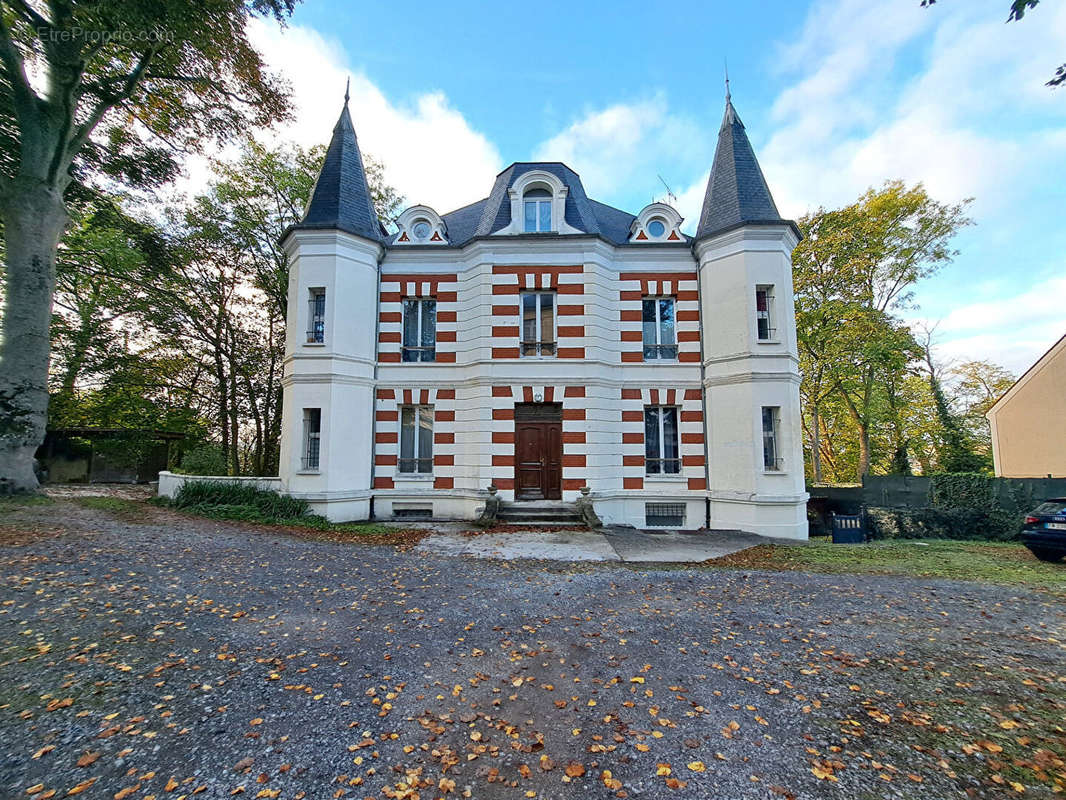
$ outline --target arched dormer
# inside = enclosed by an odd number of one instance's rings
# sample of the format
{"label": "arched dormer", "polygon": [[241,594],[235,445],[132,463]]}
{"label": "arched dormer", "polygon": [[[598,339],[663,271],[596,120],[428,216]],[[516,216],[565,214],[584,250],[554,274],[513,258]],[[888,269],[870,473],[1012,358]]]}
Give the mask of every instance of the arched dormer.
{"label": "arched dormer", "polygon": [[432,208],[422,205],[415,205],[405,210],[397,220],[398,233],[393,243],[399,245],[442,245],[448,243],[446,226],[442,218]]}
{"label": "arched dormer", "polygon": [[545,170],[531,170],[520,175],[508,190],[511,207],[511,220],[509,225],[498,231],[497,235],[532,233],[553,233],[568,234],[582,232],[565,222],[565,209],[568,187],[555,175]]}
{"label": "arched dormer", "polygon": [[680,231],[680,226],[683,220],[679,213],[670,205],[657,202],[646,206],[638,215],[631,225],[629,241],[635,243],[682,242],[684,238]]}

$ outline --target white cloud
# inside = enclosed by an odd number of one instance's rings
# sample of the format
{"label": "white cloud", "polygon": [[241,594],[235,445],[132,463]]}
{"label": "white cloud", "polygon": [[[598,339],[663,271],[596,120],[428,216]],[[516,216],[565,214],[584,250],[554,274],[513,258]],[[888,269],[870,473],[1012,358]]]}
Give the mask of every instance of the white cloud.
{"label": "white cloud", "polygon": [[[264,139],[295,142],[305,147],[327,143],[341,110],[346,79],[351,76],[350,110],[362,151],[384,162],[387,180],[406,197],[406,205],[424,203],[444,213],[486,196],[503,162],[496,148],[484,135],[473,129],[460,112],[451,107],[443,91],[423,93],[404,105],[388,98],[366,75],[351,68],[344,49],[312,29],[296,25],[281,28],[271,21],[251,20],[248,35],[271,69],[291,83],[294,120],[265,135]],[[186,176],[179,188],[186,192],[202,191],[212,174],[207,159],[193,158],[186,164]],[[235,148],[228,148],[222,156],[233,155]]]}
{"label": "white cloud", "polygon": [[[798,72],[795,84],[781,93],[774,104],[773,117],[780,125],[760,155],[782,212],[795,217],[818,205],[840,205],[889,177],[924,182],[934,195],[946,201],[975,195],[977,218],[994,216],[1024,196],[1027,184],[1045,178],[1049,162],[1066,167],[1066,142],[1054,134],[1066,119],[1061,99],[1041,84],[1066,46],[1066,7],[1043,6],[1020,23],[1004,25],[1002,2],[985,0],[922,9],[916,2],[873,6],[864,0],[839,3],[823,0],[810,9],[807,25],[798,42],[784,50],[783,64]],[[902,81],[893,70],[904,59],[921,61],[916,77]],[[1039,124],[1027,124],[1029,114],[1052,115],[1051,134]]]}
{"label": "white cloud", "polygon": [[419,95],[409,104],[396,104],[363,74],[352,69],[343,48],[307,27],[291,26],[282,29],[270,22],[252,21],[250,36],[271,67],[285,76],[292,84],[296,121],[281,130],[280,135],[306,146],[327,142],[341,108],[346,77],[351,76],[350,109],[362,149],[385,163],[387,180],[406,196],[408,204],[424,203],[443,213],[485,196],[503,162],[494,145],[451,106],[442,91]]}
{"label": "white cloud", "polygon": [[705,158],[708,136],[690,118],[671,112],[665,96],[660,93],[648,99],[618,103],[602,109],[592,110],[537,147],[533,160],[562,161],[578,172],[589,195],[602,200],[616,194],[628,194],[645,188],[648,202],[666,195],[666,189],[659,181],[659,173],[669,180],[672,167]]}
{"label": "white cloud", "polygon": [[910,320],[930,327],[935,324],[935,351],[942,360],[990,360],[1020,374],[1053,344],[1066,333],[1066,276],[1066,264],[1038,279],[1032,287],[1018,289],[1017,284],[1006,280],[983,283],[979,288],[983,299],[954,307],[948,314],[938,321],[917,318]]}
{"label": "white cloud", "polygon": [[[1066,49],[1066,5],[1043,4],[1020,23],[1004,24],[1005,4],[999,0],[970,0],[922,9],[917,2],[871,4],[865,0],[819,0],[809,9],[807,22],[796,42],[783,47],[775,59],[789,85],[776,99],[771,116],[776,128],[758,155],[783,215],[796,217],[821,205],[832,207],[852,201],[867,188],[893,178],[924,183],[934,197],[947,202],[976,197],[971,212],[979,225],[968,232],[959,262],[937,278],[917,287],[918,299],[941,315],[938,351],[947,358],[989,358],[1017,371],[1024,370],[1066,331],[1066,284],[1060,268],[1041,277],[1016,257],[995,273],[1005,279],[992,292],[986,282],[997,259],[1010,259],[1018,241],[1036,241],[1045,233],[1039,220],[1055,175],[1066,173],[1066,105],[1061,94],[1042,86]],[[966,271],[975,277],[958,280]]]}

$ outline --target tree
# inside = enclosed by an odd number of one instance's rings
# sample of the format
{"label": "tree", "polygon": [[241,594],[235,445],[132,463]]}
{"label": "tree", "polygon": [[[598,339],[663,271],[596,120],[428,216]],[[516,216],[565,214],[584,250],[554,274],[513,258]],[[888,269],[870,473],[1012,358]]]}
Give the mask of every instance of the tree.
{"label": "tree", "polygon": [[[322,146],[306,150],[291,144],[271,149],[249,140],[236,162],[216,165],[216,177],[206,192],[174,212],[173,234],[182,243],[183,263],[152,305],[146,322],[161,334],[161,343],[170,353],[186,352],[204,363],[204,375],[212,376],[211,403],[221,449],[231,473],[276,474],[279,454],[285,325],[288,285],[288,258],[278,244],[284,231],[300,220],[326,151]],[[380,219],[394,218],[403,198],[385,180],[381,163],[367,156],[369,185]]]}
{"label": "tree", "polygon": [[827,396],[836,395],[854,424],[858,453],[855,476],[859,479],[870,471],[872,459],[871,442],[875,426],[890,418],[892,400],[885,389],[899,384],[912,361],[921,355],[913,336],[894,313],[913,306],[913,285],[955,258],[949,241],[960,228],[971,223],[964,213],[969,199],[956,204],[942,204],[930,198],[921,184],[909,188],[900,181],[888,181],[879,190],[869,189],[857,202],[837,211],[821,209],[799,221],[805,237],[793,254],[798,339],[801,359],[802,389],[812,420],[805,424],[811,436],[810,450],[821,460],[819,413]]}
{"label": "tree", "polygon": [[950,379],[962,424],[966,427],[978,453],[984,456],[987,464],[991,467],[991,433],[985,414],[998,399],[1015,384],[1016,376],[1008,370],[987,360],[970,360],[953,365],[950,369]]}
{"label": "tree", "polygon": [[[1036,8],[1041,0],[1010,0],[1010,4],[1007,22],[1014,22],[1022,20],[1027,12]],[[1045,84],[1050,87],[1057,87],[1066,82],[1066,62],[1057,68],[1051,79]],[[921,0],[921,7],[927,7],[934,5],[938,0]]]}
{"label": "tree", "polygon": [[0,492],[31,491],[38,487],[32,468],[35,449],[43,439],[46,421],[49,336],[57,244],[69,219],[63,196],[75,178],[100,173],[117,180],[142,183],[163,180],[175,171],[174,153],[193,148],[206,139],[224,140],[288,115],[285,88],[265,70],[261,59],[247,38],[246,23],[251,15],[271,16],[281,22],[292,12],[296,0],[160,0],[50,0],[46,3],[4,0],[0,4],[0,134],[5,140],[0,148],[0,215],[3,219],[6,251],[5,299],[0,357]]}

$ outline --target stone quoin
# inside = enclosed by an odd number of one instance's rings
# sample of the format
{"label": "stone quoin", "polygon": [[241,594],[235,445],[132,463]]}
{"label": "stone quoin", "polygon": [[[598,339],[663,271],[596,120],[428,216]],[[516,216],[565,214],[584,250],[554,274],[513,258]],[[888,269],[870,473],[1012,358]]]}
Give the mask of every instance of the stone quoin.
{"label": "stone quoin", "polygon": [[290,264],[280,478],[284,490],[334,521],[423,517],[475,519],[493,483],[503,504],[574,502],[585,485],[603,523],[653,527],[737,529],[796,539],[807,537],[791,258],[800,235],[794,223],[781,218],[729,96],[695,237],[682,233],[678,211],[656,202],[634,215],[588,198],[579,175],[563,163],[514,163],[499,174],[485,199],[443,215],[422,204],[406,209],[389,234],[376,215],[346,98],[303,220],[282,237]]}

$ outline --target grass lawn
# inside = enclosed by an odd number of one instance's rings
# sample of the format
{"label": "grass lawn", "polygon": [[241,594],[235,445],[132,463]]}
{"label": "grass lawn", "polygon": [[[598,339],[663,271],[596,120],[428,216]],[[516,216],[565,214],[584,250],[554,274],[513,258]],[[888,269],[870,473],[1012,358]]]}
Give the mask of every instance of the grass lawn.
{"label": "grass lawn", "polygon": [[806,571],[839,574],[890,574],[1022,585],[1066,595],[1066,563],[1046,563],[1038,560],[1022,545],[1015,543],[957,541],[953,540],[887,540],[858,545],[833,544],[825,539],[816,539],[804,545],[762,545],[707,564],[716,567]]}

